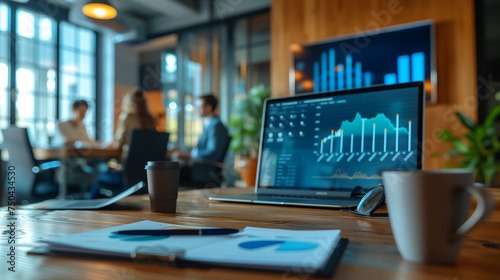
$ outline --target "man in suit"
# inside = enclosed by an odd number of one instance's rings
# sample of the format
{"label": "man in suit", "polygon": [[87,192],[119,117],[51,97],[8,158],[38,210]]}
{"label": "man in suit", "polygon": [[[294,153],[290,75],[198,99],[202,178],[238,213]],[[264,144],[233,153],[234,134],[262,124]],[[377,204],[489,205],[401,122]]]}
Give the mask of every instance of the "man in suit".
{"label": "man in suit", "polygon": [[203,119],[203,131],[196,146],[192,149],[190,153],[178,151],[173,154],[173,157],[188,159],[193,159],[198,160],[196,165],[191,168],[189,163],[181,168],[181,181],[187,181],[192,180],[201,182],[204,181],[218,181],[220,170],[209,164],[199,164],[204,162],[202,161],[222,162],[226,153],[230,139],[227,129],[215,114],[218,102],[214,95],[209,95],[201,96],[198,101],[197,111]]}
{"label": "man in suit", "polygon": [[222,161],[226,151],[229,138],[228,131],[221,121],[215,114],[218,102],[214,95],[206,95],[199,98],[198,112],[203,119],[203,131],[199,139],[197,144],[190,153],[177,151],[176,156],[182,158],[194,158],[215,161]]}
{"label": "man in suit", "polygon": [[203,119],[203,131],[196,146],[191,150],[190,156],[194,158],[198,158],[215,161],[222,161],[227,149],[227,143],[229,140],[228,131],[219,118],[215,116],[215,112],[218,103],[216,98],[212,95],[206,95],[199,98],[200,105],[198,109],[200,115]]}

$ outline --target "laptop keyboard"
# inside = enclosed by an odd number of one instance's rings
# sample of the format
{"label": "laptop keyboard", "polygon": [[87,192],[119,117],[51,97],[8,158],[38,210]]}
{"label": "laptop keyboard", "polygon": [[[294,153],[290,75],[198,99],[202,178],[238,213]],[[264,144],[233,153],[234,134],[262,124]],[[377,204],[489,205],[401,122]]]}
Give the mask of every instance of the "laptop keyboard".
{"label": "laptop keyboard", "polygon": [[258,197],[262,196],[280,199],[298,199],[323,200],[353,200],[353,198],[332,197],[326,196],[307,196],[287,195],[260,195],[259,193]]}
{"label": "laptop keyboard", "polygon": [[267,194],[257,194],[257,200],[267,201],[288,203],[299,204],[327,205],[331,205],[346,206],[356,205],[360,200],[360,198],[349,198],[321,196],[322,197],[310,196],[283,195]]}

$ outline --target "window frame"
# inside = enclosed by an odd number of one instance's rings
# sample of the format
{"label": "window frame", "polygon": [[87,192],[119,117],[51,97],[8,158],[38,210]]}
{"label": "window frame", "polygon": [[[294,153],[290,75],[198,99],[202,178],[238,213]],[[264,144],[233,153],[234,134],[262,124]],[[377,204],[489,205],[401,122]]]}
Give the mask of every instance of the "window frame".
{"label": "window frame", "polygon": [[[190,95],[185,86],[187,78],[186,69],[190,51],[185,38],[195,33],[207,33],[207,47],[211,47],[214,41],[218,41],[218,62],[211,61],[205,67],[209,68],[209,78],[202,76],[204,90],[201,95],[206,94],[213,90],[216,94],[219,93],[219,117],[223,122],[228,123],[231,112],[231,105],[235,96],[238,92],[238,75],[234,70],[239,66],[236,57],[236,53],[242,50],[246,51],[245,57],[247,61],[251,61],[250,53],[255,47],[270,46],[270,35],[263,40],[253,40],[254,28],[253,24],[256,19],[263,17],[270,17],[269,8],[244,15],[226,19],[220,22],[202,25],[171,32],[170,34],[176,34],[178,38],[176,46],[164,49],[161,55],[161,89],[165,96],[165,106],[168,110],[170,101],[176,102],[177,106],[176,115],[177,128],[173,133],[172,141],[169,141],[169,148],[179,148],[183,150],[188,150],[194,147],[200,134],[201,130],[194,130],[190,132],[186,125],[189,121],[186,115],[185,106],[190,104],[186,100],[186,96]],[[165,57],[169,53],[176,55],[177,63],[176,76],[177,82],[168,84],[163,77],[167,75]],[[235,44],[236,33],[238,24],[245,26],[248,30],[244,35],[247,40],[245,44]],[[245,94],[251,88],[254,77],[253,69],[249,69],[249,73],[245,78]],[[169,99],[169,92],[172,88],[178,92],[175,99]],[[218,65],[218,73],[213,73],[213,63]],[[269,33],[270,31],[270,20],[269,22]],[[172,111],[166,114],[171,115]]]}
{"label": "window frame", "polygon": [[[11,78],[11,50],[12,52],[11,44],[12,46],[11,37],[11,6],[7,3],[0,1],[0,5],[6,7],[6,12],[7,16],[5,21],[6,25],[5,30],[0,30],[0,34],[5,40],[7,47],[5,51],[5,57],[0,55],[0,64],[6,65],[6,73],[5,88],[0,88],[0,94],[5,96],[0,96],[2,104],[0,108],[0,127],[4,127],[4,123],[7,127],[10,123],[10,100]],[[4,141],[3,140],[3,136],[0,132],[0,142]],[[2,110],[5,109],[5,112]],[[4,46],[0,46],[2,48]]]}
{"label": "window frame", "polygon": [[[49,18],[56,27],[52,27],[54,39],[53,46],[55,49],[55,56],[53,60],[55,64],[51,69],[55,69],[55,84],[54,88],[55,92],[51,92],[50,96],[55,99],[55,114],[54,125],[60,120],[61,90],[61,84],[60,84],[62,73],[60,55],[62,51],[61,46],[60,26],[62,22],[68,22],[69,10],[55,4],[45,3],[45,1],[31,1],[25,4],[0,0],[0,4],[7,6],[9,18],[8,23],[8,30],[0,32],[8,34],[10,48],[9,55],[6,60],[8,67],[8,83],[5,91],[7,94],[8,108],[7,116],[0,116],[0,129],[22,123],[26,123],[27,119],[21,119],[17,111],[16,106],[20,91],[17,88],[16,80],[17,76],[17,70],[28,64],[36,77],[41,72],[49,68],[42,66],[38,58],[41,46],[45,44],[40,37],[39,21],[43,18]],[[99,86],[102,81],[98,75],[99,33],[95,31],[76,24],[70,23],[80,30],[83,29],[93,33],[94,41],[92,45],[93,53],[86,54],[91,60],[90,65],[92,74],[87,77],[90,81],[90,86],[93,92],[91,97],[79,98],[83,95],[76,96],[72,100],[76,98],[80,99],[91,98],[91,105],[93,110],[91,128],[90,128],[92,136],[98,139],[102,136],[98,133],[99,121],[98,117],[99,111],[102,106],[99,102],[102,95]],[[18,58],[18,52],[14,46],[17,46],[19,41],[26,39],[17,33],[17,22],[18,18],[17,13],[21,10],[30,13],[35,17],[34,26],[34,37],[29,39],[33,45],[34,59],[30,62],[21,62]],[[33,146],[41,146],[50,143],[56,134],[56,129],[51,124],[49,128],[48,122],[52,122],[53,112],[49,112],[50,117],[46,118],[47,114],[35,114],[31,120],[29,120],[31,127],[35,129],[39,122],[42,122],[45,130],[53,129],[45,139],[41,140],[36,134],[31,136]],[[40,95],[48,99],[49,88],[42,93],[38,84],[35,84],[33,91],[31,92],[33,97]],[[76,76],[81,80],[82,74],[77,71]],[[84,51],[77,51],[78,61],[80,58],[80,54]],[[34,108],[38,106],[38,102],[34,101]],[[3,141],[2,137],[0,137],[0,145]],[[4,61],[4,58],[0,58],[0,61]],[[7,119],[7,124],[3,123]]]}

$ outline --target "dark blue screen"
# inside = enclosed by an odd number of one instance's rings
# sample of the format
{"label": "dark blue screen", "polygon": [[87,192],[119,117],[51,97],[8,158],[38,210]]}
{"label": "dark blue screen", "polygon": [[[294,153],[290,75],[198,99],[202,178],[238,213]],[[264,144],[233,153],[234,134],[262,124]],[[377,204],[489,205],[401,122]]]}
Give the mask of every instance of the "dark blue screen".
{"label": "dark blue screen", "polygon": [[305,190],[350,190],[357,186],[370,189],[382,182],[381,170],[409,170],[418,168],[420,138],[422,135],[422,95],[420,86],[407,87],[388,89],[384,87],[377,90],[370,89],[347,94],[321,94],[269,101],[266,109],[259,179],[259,187],[287,188]]}
{"label": "dark blue screen", "polygon": [[429,100],[433,85],[431,84],[433,68],[432,37],[432,24],[411,27],[388,31],[374,31],[368,34],[358,34],[342,39],[305,46],[298,46],[293,48],[294,90],[296,94],[300,93],[323,92],[356,88],[367,87],[374,85],[387,85],[421,81],[426,83],[426,93]]}

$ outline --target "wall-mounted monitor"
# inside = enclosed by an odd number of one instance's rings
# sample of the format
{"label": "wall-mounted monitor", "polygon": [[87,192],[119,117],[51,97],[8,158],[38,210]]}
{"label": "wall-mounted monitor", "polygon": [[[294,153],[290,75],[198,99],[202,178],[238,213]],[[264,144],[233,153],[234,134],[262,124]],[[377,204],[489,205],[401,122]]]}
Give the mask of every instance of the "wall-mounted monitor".
{"label": "wall-mounted monitor", "polygon": [[430,21],[422,21],[413,23],[372,30],[328,39],[324,41],[307,45],[292,44],[291,48],[292,54],[292,65],[290,73],[290,89],[293,94],[333,91],[377,85],[386,85],[419,81],[424,81],[427,104],[434,104],[437,100],[437,77],[435,68],[434,35],[434,24]]}

